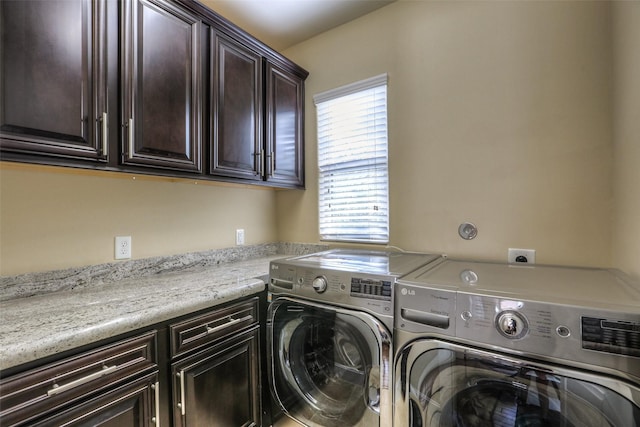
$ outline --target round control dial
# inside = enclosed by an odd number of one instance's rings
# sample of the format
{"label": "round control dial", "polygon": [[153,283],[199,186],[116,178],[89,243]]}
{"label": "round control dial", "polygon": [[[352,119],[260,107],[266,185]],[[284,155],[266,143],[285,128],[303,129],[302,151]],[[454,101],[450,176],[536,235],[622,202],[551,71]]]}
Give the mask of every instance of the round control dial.
{"label": "round control dial", "polygon": [[322,276],[318,276],[313,280],[312,285],[312,286],[317,293],[322,293],[326,291],[328,284],[327,280],[326,278]]}
{"label": "round control dial", "polygon": [[523,315],[515,311],[504,311],[497,314],[495,325],[499,333],[503,336],[509,339],[519,339],[525,336],[528,331],[528,321]]}

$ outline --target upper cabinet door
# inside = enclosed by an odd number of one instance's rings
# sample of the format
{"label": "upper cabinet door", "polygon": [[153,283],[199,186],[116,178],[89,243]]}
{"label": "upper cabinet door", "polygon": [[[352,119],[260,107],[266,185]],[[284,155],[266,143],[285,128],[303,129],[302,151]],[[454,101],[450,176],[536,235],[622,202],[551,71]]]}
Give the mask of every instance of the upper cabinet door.
{"label": "upper cabinet door", "polygon": [[266,179],[273,184],[288,187],[304,188],[304,135],[303,128],[304,106],[304,79],[273,64],[267,62],[266,79],[266,104],[267,148],[266,161]]}
{"label": "upper cabinet door", "polygon": [[108,119],[106,95],[106,3],[102,0],[35,0],[27,1],[1,0],[0,5],[0,27],[2,31],[0,42],[0,139],[3,152],[22,153],[103,161],[107,159]]}
{"label": "upper cabinet door", "polygon": [[175,4],[158,0],[127,0],[123,8],[123,51],[121,80],[123,85],[122,149],[122,160],[123,164],[201,172],[202,98],[201,22],[197,17],[179,8]]}
{"label": "upper cabinet door", "polygon": [[257,180],[262,180],[263,149],[262,124],[262,60],[261,56],[231,39],[211,30],[211,79],[210,110],[211,148],[210,171],[212,175],[216,175]]}

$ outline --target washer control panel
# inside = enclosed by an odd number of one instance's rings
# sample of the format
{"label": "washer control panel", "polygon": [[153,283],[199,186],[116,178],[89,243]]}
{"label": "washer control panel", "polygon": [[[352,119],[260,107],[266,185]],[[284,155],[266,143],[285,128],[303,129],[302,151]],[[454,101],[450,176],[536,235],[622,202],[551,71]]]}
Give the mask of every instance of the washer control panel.
{"label": "washer control panel", "polygon": [[392,295],[392,280],[386,280],[358,277],[351,277],[351,295],[355,297],[371,298],[391,301]]}
{"label": "washer control panel", "polygon": [[327,270],[272,263],[270,270],[270,276],[268,285],[269,291],[272,295],[288,295],[345,307],[361,309],[379,316],[388,316],[388,322],[391,327],[393,313],[392,296],[395,278],[389,276]]}

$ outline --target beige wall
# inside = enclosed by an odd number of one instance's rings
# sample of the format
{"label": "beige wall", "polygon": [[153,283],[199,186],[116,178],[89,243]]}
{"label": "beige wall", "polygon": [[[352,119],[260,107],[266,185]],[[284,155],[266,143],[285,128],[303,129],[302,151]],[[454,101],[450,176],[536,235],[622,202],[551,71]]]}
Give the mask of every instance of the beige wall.
{"label": "beige wall", "polygon": [[9,275],[103,263],[114,261],[114,236],[131,235],[133,259],[230,247],[235,245],[235,228],[245,228],[247,245],[277,241],[275,222],[275,191],[261,188],[221,185],[213,186],[206,183],[182,180],[175,182],[165,179],[154,179],[124,174],[77,172],[69,169],[12,165],[4,162],[0,171],[0,275]]}
{"label": "beige wall", "polygon": [[640,280],[640,78],[640,1],[630,2],[614,2],[613,10],[614,70],[614,106],[613,110],[615,167],[614,182],[615,208],[613,242],[613,257],[615,265],[631,274]]}
{"label": "beige wall", "polygon": [[[507,247],[536,248],[539,263],[616,266],[640,277],[640,167],[638,105],[640,59],[637,44],[640,21],[637,2],[539,2],[431,2],[401,1],[287,50],[285,54],[308,69],[306,137],[307,191],[275,191],[253,187],[194,184],[188,181],[152,180],[112,174],[80,174],[67,170],[2,165],[0,172],[0,275],[5,275],[113,261],[113,236],[131,234],[134,259],[234,246],[234,229],[245,227],[248,245],[274,241],[317,242],[316,127],[312,94],[385,72],[389,73],[391,188],[391,244],[410,250],[427,250],[486,259],[505,260]],[[466,220],[477,223],[480,235],[473,241],[462,241],[457,235],[457,225]]]}
{"label": "beige wall", "polygon": [[[308,189],[305,193],[277,193],[279,236],[284,241],[309,241],[317,238],[316,133],[313,94],[385,72],[389,73],[390,221],[391,244],[409,250],[431,250],[457,256],[505,260],[508,247],[536,249],[538,263],[610,266],[612,198],[611,52],[610,9],[608,2],[524,2],[404,1],[400,1],[285,51],[287,55],[311,72],[307,84],[306,121]],[[476,240],[464,241],[457,236],[457,226],[464,221],[474,222],[480,231]]]}

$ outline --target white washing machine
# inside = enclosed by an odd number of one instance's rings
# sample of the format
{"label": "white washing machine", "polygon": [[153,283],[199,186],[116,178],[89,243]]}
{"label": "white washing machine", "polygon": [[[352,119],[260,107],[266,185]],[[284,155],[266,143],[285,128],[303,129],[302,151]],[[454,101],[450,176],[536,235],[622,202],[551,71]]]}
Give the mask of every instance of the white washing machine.
{"label": "white washing machine", "polygon": [[640,286],[621,273],[613,270],[545,266],[528,266],[447,260],[429,269],[420,269],[400,279],[395,287],[395,321],[394,338],[397,348],[394,364],[394,427],[430,427],[522,426],[575,427],[640,427]]}
{"label": "white washing machine", "polygon": [[269,366],[269,379],[273,400],[284,416],[304,426],[336,427],[390,427],[392,423],[392,365],[393,289],[396,279],[424,265],[443,259],[436,255],[375,251],[349,250],[341,249],[271,262],[269,283],[270,301],[267,318],[267,342]]}

